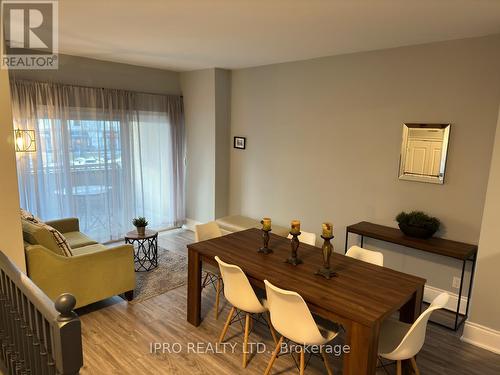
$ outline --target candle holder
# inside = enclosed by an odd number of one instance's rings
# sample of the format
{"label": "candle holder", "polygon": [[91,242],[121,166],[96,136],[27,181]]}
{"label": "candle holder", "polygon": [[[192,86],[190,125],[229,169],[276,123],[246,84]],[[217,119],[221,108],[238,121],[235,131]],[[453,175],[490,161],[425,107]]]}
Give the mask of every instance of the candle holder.
{"label": "candle holder", "polygon": [[270,237],[269,234],[269,232],[273,229],[261,229],[262,233],[263,245],[258,251],[259,253],[268,254],[274,252],[268,246]]}
{"label": "candle holder", "polygon": [[291,246],[291,257],[286,260],[286,262],[295,266],[302,263],[304,262],[302,260],[298,258],[297,254],[300,243],[298,237],[301,233],[302,232],[295,233],[289,232],[292,237],[291,242],[290,240]]}
{"label": "candle holder", "polygon": [[334,238],[334,236],[328,237],[321,236],[324,240],[322,247],[323,263],[323,267],[318,270],[315,274],[320,275],[328,279],[337,276],[336,272],[332,271],[330,267],[330,258],[333,251],[333,247],[330,241]]}

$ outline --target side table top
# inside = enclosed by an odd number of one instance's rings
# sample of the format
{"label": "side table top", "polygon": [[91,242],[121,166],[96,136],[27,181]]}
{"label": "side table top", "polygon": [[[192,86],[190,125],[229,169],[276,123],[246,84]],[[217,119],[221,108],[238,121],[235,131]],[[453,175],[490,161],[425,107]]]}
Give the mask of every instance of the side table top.
{"label": "side table top", "polygon": [[152,230],[147,230],[145,231],[145,235],[140,235],[136,232],[138,231],[133,230],[126,233],[125,238],[126,239],[146,239],[154,237],[159,234],[157,233],[159,232]]}

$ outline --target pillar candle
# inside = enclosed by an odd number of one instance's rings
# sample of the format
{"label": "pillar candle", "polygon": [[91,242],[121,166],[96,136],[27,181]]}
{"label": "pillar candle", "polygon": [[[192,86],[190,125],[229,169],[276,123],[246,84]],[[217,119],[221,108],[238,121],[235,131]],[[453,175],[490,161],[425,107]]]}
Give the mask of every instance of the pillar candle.
{"label": "pillar candle", "polygon": [[333,235],[333,224],[331,223],[326,222],[322,224],[322,236],[326,238],[332,237]]}
{"label": "pillar candle", "polygon": [[263,218],[261,222],[262,226],[262,230],[269,231],[271,230],[271,219],[266,217],[264,218]]}
{"label": "pillar candle", "polygon": [[300,221],[298,220],[292,220],[291,224],[291,228],[290,232],[293,234],[297,234],[300,233]]}

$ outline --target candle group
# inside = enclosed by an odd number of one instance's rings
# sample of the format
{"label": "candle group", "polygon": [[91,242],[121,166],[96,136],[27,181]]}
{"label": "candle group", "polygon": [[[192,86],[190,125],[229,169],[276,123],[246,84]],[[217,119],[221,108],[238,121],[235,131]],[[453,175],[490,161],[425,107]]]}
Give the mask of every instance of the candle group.
{"label": "candle group", "polygon": [[[329,222],[323,222],[322,225],[322,237],[329,238],[333,237],[333,224]],[[292,220],[291,223],[290,234],[300,234],[300,220]],[[272,227],[272,222],[270,217],[264,217],[261,221],[262,226],[262,230],[266,231],[270,231]]]}
{"label": "candle group", "polygon": [[333,236],[333,224],[331,223],[326,222],[322,224],[322,236],[326,238],[329,238]]}
{"label": "candle group", "polygon": [[270,231],[271,229],[271,219],[266,217],[264,218],[263,218],[261,222],[262,226],[262,230],[266,231]]}
{"label": "candle group", "polygon": [[295,234],[301,233],[300,232],[300,221],[298,220],[292,220],[291,223],[291,228],[290,233]]}

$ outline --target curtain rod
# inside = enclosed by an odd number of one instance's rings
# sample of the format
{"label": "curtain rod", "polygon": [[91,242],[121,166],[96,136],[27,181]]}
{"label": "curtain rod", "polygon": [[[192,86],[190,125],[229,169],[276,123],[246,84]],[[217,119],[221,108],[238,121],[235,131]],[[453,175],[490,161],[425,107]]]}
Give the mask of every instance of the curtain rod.
{"label": "curtain rod", "polygon": [[26,79],[16,79],[15,74],[9,74],[11,80],[19,82],[32,82],[48,84],[56,84],[76,87],[85,88],[97,89],[104,90],[108,90],[127,91],[136,93],[141,94],[149,95],[166,96],[179,97],[183,100],[183,95],[169,94],[164,94],[145,92],[133,90],[118,89],[116,88],[102,87],[88,86],[77,84],[73,84],[61,82],[47,81],[42,81]]}

